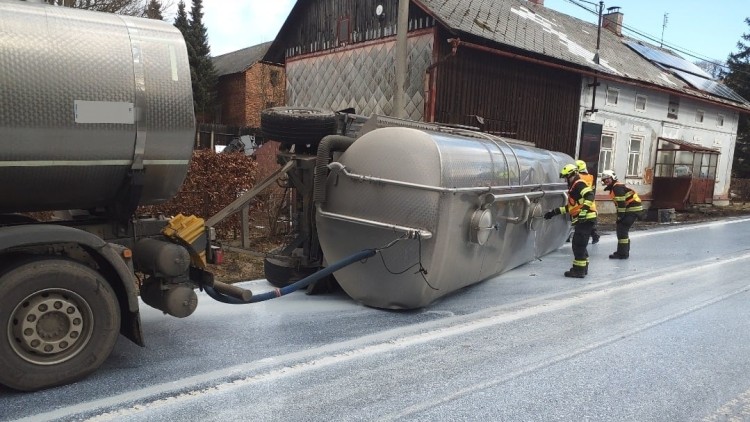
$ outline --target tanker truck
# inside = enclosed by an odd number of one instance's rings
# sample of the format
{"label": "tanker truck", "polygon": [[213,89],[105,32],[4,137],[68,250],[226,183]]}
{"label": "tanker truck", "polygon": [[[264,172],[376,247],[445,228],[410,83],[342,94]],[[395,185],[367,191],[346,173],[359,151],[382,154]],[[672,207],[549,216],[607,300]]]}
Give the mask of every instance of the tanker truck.
{"label": "tanker truck", "polygon": [[144,343],[139,316],[139,297],[147,304],[175,317],[188,317],[197,306],[196,287],[208,286],[231,295],[232,287],[215,282],[205,266],[211,243],[203,220],[193,216],[134,218],[137,206],[165,202],[177,193],[187,173],[195,131],[190,70],[182,33],[166,22],[9,0],[0,0],[0,231],[0,384],[19,390],[34,390],[75,381],[95,371],[111,353],[119,333],[142,347]]}
{"label": "tanker truck", "polygon": [[296,229],[286,244],[264,258],[265,277],[270,283],[284,290],[292,286],[311,286],[327,274],[333,273],[336,284],[353,299],[369,307],[398,310],[422,308],[457,290],[488,279],[554,251],[564,244],[571,226],[568,219],[543,220],[544,211],[567,204],[567,184],[559,176],[561,167],[575,161],[568,154],[537,148],[529,142],[489,134],[468,126],[410,121],[381,115],[361,116],[350,111],[334,112],[326,109],[288,106],[266,109],[260,114],[264,137],[281,142],[277,160],[286,168],[295,190],[293,225]]}
{"label": "tanker truck", "polygon": [[[197,306],[196,288],[204,289],[211,298],[230,304],[245,304],[275,298],[331,277],[353,299],[369,307],[388,309],[422,308],[453,292],[533,260],[562,246],[571,224],[563,219],[543,220],[543,211],[566,203],[567,187],[559,178],[559,168],[574,160],[565,154],[462,127],[297,107],[271,108],[260,114],[265,138],[280,141],[279,170],[257,185],[259,190],[285,175],[294,188],[293,231],[287,244],[267,255],[264,265],[266,278],[276,289],[260,294],[214,281],[205,266],[210,257],[210,224],[197,217],[136,218],[136,207],[164,202],[177,194],[187,172],[195,129],[190,76],[185,44],[180,32],[168,23],[9,0],[0,1],[0,299],[0,384],[27,391],[73,382],[95,371],[110,355],[119,333],[143,347],[138,300],[175,317],[188,317]],[[255,187],[218,214],[235,212],[258,191]],[[54,219],[34,219],[40,213],[53,213]]]}

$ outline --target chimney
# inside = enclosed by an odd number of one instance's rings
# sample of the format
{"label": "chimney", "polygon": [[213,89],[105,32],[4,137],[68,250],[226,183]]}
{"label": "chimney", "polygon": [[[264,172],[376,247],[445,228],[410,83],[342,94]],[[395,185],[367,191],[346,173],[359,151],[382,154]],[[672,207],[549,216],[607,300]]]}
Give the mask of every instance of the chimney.
{"label": "chimney", "polygon": [[527,0],[531,3],[538,6],[544,6],[544,0]]}
{"label": "chimney", "polygon": [[623,13],[619,12],[620,7],[607,7],[607,13],[602,16],[602,27],[609,30],[615,34],[621,37],[622,33]]}

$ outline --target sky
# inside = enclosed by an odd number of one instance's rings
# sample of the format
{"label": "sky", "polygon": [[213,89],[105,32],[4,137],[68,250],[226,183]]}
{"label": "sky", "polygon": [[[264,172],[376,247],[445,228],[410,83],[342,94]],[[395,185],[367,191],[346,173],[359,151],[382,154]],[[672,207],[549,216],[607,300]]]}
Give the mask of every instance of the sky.
{"label": "sky", "polygon": [[[744,33],[750,33],[750,27],[744,21],[750,14],[750,2],[746,0],[613,0],[604,3],[604,9],[618,5],[624,16],[625,35],[636,37],[627,28],[643,33],[658,41],[662,39],[663,14],[668,14],[663,36],[664,43],[681,51],[685,51],[700,58],[684,54],[683,57],[691,61],[706,60],[724,62],[729,54],[737,51],[736,45]],[[212,55],[217,56],[274,39],[295,3],[295,0],[204,0],[204,22],[207,28]],[[567,0],[545,0],[545,7],[594,23],[598,16],[572,3],[575,1],[593,10],[599,1]]]}

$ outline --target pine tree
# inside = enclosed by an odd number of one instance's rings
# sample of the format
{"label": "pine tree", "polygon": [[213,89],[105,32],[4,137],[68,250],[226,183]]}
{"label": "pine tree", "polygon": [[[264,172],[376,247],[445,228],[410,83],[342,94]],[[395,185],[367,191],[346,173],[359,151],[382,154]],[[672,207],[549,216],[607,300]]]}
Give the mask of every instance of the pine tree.
{"label": "pine tree", "polygon": [[217,76],[210,55],[210,48],[208,43],[207,30],[202,21],[203,15],[202,0],[193,0],[190,19],[185,39],[189,46],[188,50],[193,88],[194,105],[196,114],[204,120],[209,120],[212,116],[215,108]]}
{"label": "pine tree", "polygon": [[[738,52],[730,55],[727,61],[728,71],[724,78],[724,83],[745,99],[750,99],[750,44],[750,33],[744,33],[737,45]],[[737,140],[732,171],[733,177],[742,178],[750,178],[750,118],[746,113],[741,113],[739,117]],[[746,18],[745,21],[750,27],[750,18]]]}
{"label": "pine tree", "polygon": [[175,17],[174,26],[183,34],[183,38],[187,39],[187,36],[189,27],[189,23],[187,15],[185,9],[185,4],[183,0],[180,0],[178,4],[178,11]]}
{"label": "pine tree", "polygon": [[158,0],[150,0],[146,7],[144,16],[150,19],[164,20],[162,12],[163,4]]}

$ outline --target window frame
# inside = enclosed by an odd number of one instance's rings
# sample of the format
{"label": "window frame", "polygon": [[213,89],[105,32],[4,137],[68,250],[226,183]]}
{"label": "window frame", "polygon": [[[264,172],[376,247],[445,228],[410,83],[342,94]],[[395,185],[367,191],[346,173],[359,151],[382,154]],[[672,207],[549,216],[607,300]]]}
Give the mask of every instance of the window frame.
{"label": "window frame", "polygon": [[717,114],[717,127],[723,127],[724,125],[725,120],[725,116],[722,114]]}
{"label": "window frame", "polygon": [[667,119],[677,120],[679,116],[679,112],[680,100],[679,96],[670,94],[669,99],[667,110]]}
{"label": "window frame", "polygon": [[[610,87],[608,87],[606,93],[605,104],[609,106],[617,106],[619,103],[619,98],[620,90],[616,88]],[[614,93],[613,96],[613,101],[611,101],[610,94],[610,93]]]}
{"label": "window frame", "polygon": [[351,20],[349,16],[342,16],[337,20],[336,31],[337,41],[339,46],[346,46],[350,43],[352,30],[351,27]]}
{"label": "window frame", "polygon": [[705,121],[705,111],[701,109],[696,109],[695,122],[702,125]]}
{"label": "window frame", "polygon": [[[642,151],[645,141],[645,137],[641,135],[633,135],[631,134],[629,138],[628,145],[628,152],[626,174],[625,176],[631,178],[642,178],[640,171]],[[638,151],[633,151],[632,146],[634,140],[639,142]],[[632,162],[635,160],[635,163]]]}
{"label": "window frame", "polygon": [[[634,106],[634,110],[637,112],[646,112],[647,110],[647,101],[648,97],[646,95],[640,94],[636,94],[635,99]],[[641,109],[638,108],[638,102],[639,98],[643,98],[643,108]]]}
{"label": "window frame", "polygon": [[[608,170],[613,170],[614,164],[614,158],[617,135],[615,132],[609,132],[603,131],[601,137],[600,150],[599,154],[598,167],[597,171],[598,173],[598,177],[600,178],[603,171]],[[611,138],[611,148],[604,148],[604,140],[605,136]]]}

